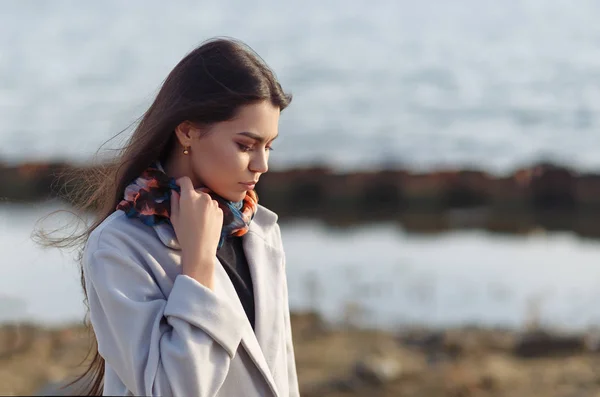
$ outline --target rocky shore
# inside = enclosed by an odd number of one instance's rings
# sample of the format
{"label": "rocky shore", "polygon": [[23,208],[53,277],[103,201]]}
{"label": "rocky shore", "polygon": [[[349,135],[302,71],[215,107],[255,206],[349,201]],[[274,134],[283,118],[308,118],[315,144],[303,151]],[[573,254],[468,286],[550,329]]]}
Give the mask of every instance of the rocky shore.
{"label": "rocky shore", "polygon": [[[311,217],[320,219],[332,226],[341,226],[385,220],[400,223],[407,231],[422,232],[434,232],[460,228],[475,228],[504,233],[527,233],[533,230],[569,230],[586,237],[600,237],[600,174],[584,174],[556,165],[543,163],[520,169],[508,176],[494,176],[478,170],[449,170],[427,173],[416,173],[405,170],[391,170],[339,173],[325,167],[319,167],[282,171],[271,171],[263,176],[257,188],[261,202],[278,213],[282,220]],[[12,202],[36,202],[55,197],[61,197],[80,182],[75,179],[60,178],[63,172],[77,169],[94,173],[93,166],[82,169],[67,163],[29,163],[13,166],[3,165],[0,161],[0,199]]]}
{"label": "rocky shore", "polygon": [[[302,397],[323,397],[404,396],[408,397],[529,396],[559,397],[582,396],[600,396],[600,354],[597,334],[562,335],[539,330],[523,332],[468,327],[444,330],[408,329],[395,332],[345,328],[331,328],[313,313],[294,313],[292,319],[297,364]],[[80,363],[84,361],[90,341],[84,328],[80,326],[67,326],[60,328],[47,328],[24,324],[0,326],[0,395],[61,395],[59,386],[81,370]]]}

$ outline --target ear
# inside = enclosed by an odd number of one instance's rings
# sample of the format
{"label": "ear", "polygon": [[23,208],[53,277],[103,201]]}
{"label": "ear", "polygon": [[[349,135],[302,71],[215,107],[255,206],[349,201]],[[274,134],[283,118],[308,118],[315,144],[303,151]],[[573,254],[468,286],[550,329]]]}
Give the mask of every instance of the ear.
{"label": "ear", "polygon": [[192,145],[192,141],[198,139],[200,136],[201,132],[199,128],[189,121],[184,121],[178,125],[175,129],[175,133],[180,144],[185,147]]}

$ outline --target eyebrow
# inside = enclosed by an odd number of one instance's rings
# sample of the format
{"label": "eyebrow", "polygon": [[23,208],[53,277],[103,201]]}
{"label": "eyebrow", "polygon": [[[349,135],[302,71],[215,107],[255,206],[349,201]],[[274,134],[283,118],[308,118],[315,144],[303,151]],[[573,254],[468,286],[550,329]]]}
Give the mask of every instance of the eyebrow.
{"label": "eyebrow", "polygon": [[[243,135],[250,138],[255,140],[260,143],[264,143],[266,139],[261,136],[250,132],[245,131],[243,132],[238,133],[238,135]],[[278,136],[277,134],[272,140],[275,140]]]}

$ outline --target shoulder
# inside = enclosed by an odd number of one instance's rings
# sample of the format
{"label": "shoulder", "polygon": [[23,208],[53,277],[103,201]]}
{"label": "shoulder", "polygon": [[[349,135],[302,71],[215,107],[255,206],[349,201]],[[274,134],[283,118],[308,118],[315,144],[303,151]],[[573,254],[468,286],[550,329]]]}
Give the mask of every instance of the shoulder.
{"label": "shoulder", "polygon": [[145,225],[141,222],[136,222],[126,216],[123,211],[117,210],[110,215],[91,232],[86,243],[85,252],[92,252],[98,249],[112,249],[124,252],[138,252],[156,250],[160,245],[155,233],[150,226]]}

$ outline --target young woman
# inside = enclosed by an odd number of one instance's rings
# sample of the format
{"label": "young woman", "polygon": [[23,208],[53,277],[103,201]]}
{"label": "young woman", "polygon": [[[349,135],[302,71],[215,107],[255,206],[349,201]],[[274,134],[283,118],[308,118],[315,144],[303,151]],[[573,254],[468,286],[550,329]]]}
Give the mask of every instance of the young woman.
{"label": "young woman", "polygon": [[259,204],[254,186],[268,169],[269,153],[278,134],[279,114],[290,102],[291,96],[285,94],[271,71],[248,47],[234,40],[216,39],[204,43],[181,60],[164,82],[153,103],[144,115],[117,161],[107,167],[108,176],[89,201],[100,205],[101,215],[88,232],[82,256],[82,277],[89,307],[91,324],[97,340],[97,354],[86,375],[94,378],[91,394],[102,392],[106,395],[217,396],[299,396],[291,333],[285,270],[285,258],[276,214]]}

